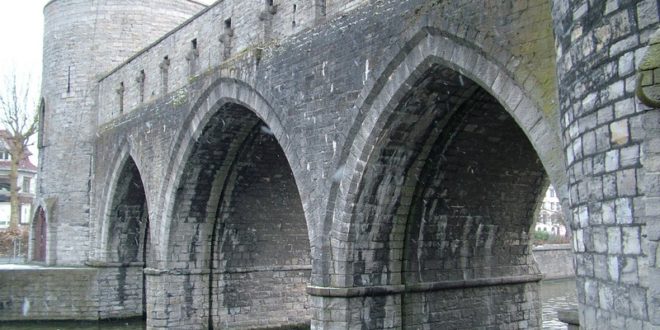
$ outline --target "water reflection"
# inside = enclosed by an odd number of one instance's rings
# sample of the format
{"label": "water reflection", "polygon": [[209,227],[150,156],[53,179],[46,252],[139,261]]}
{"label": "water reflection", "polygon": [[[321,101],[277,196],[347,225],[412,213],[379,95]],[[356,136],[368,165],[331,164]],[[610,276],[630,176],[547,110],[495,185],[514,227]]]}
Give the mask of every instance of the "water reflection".
{"label": "water reflection", "polygon": [[564,323],[559,321],[557,317],[557,311],[572,308],[576,308],[577,304],[575,283],[575,279],[554,280],[546,281],[541,282],[541,290],[542,312],[543,323],[542,326],[544,330],[550,330],[567,329],[567,325]]}

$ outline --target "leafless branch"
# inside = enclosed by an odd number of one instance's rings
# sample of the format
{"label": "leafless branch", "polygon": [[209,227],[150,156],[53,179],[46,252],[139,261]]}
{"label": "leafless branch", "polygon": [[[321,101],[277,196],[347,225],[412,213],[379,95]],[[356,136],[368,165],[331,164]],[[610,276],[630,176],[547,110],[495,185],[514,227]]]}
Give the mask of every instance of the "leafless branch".
{"label": "leafless branch", "polygon": [[31,103],[30,78],[27,77],[24,84],[19,84],[16,74],[13,73],[4,79],[4,88],[0,89],[0,124],[6,132],[6,136],[2,137],[8,145],[8,151],[11,156],[11,164],[9,177],[10,181],[10,202],[11,206],[10,227],[15,229],[18,225],[19,211],[18,185],[17,180],[20,163],[26,156],[31,137],[37,133],[39,119],[36,104]]}

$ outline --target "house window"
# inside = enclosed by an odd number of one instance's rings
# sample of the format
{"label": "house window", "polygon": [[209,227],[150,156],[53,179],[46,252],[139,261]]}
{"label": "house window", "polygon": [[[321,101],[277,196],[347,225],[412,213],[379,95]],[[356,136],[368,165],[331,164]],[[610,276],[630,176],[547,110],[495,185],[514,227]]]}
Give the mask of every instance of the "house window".
{"label": "house window", "polygon": [[0,160],[11,160],[11,153],[10,155],[9,151],[0,151]]}
{"label": "house window", "polygon": [[23,204],[21,205],[20,206],[20,224],[29,224],[30,220],[31,206],[30,204]]}
{"label": "house window", "polygon": [[30,190],[31,178],[29,177],[24,177],[23,179],[22,188],[22,192],[24,193],[28,193],[32,192]]}
{"label": "house window", "polygon": [[8,194],[10,190],[10,184],[9,179],[5,177],[6,178],[0,178],[0,202],[2,202],[9,201],[8,197],[9,195]]}

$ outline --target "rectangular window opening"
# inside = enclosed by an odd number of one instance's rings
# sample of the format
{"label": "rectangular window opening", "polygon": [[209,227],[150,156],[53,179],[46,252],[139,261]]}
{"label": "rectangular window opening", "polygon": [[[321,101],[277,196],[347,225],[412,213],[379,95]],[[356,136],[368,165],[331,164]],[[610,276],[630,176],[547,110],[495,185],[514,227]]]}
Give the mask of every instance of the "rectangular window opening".
{"label": "rectangular window opening", "polygon": [[138,75],[139,91],[139,99],[140,103],[144,102],[145,90],[145,81],[146,77],[145,72],[144,70],[141,70],[139,76]]}
{"label": "rectangular window opening", "polygon": [[120,82],[117,92],[119,96],[119,110],[120,114],[123,113],[124,107],[124,83],[122,82]]}
{"label": "rectangular window opening", "polygon": [[23,177],[22,190],[23,193],[30,193],[31,191],[30,187],[31,179],[32,178],[27,177]]}

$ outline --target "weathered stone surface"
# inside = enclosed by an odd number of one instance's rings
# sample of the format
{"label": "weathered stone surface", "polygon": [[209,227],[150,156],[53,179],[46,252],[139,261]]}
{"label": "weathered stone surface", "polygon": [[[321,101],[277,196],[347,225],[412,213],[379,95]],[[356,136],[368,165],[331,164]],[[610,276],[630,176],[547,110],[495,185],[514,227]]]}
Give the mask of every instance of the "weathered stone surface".
{"label": "weathered stone surface", "polygon": [[[657,285],[648,283],[645,278],[650,273],[645,267],[647,256],[644,246],[650,242],[644,231],[658,222],[657,216],[650,216],[647,210],[652,210],[654,203],[646,196],[657,193],[644,182],[653,179],[655,170],[642,164],[646,159],[651,166],[658,156],[650,151],[648,143],[658,134],[656,122],[646,119],[653,111],[645,113],[634,93],[636,69],[649,41],[649,35],[657,29],[658,17],[656,1],[635,1],[627,3],[608,1],[589,1],[554,0],[553,5],[554,30],[557,44],[561,50],[557,57],[560,111],[564,120],[561,129],[573,133],[564,135],[567,149],[582,136],[588,136],[594,130],[596,134],[596,150],[594,154],[576,155],[573,164],[569,163],[567,169],[571,174],[579,165],[582,175],[569,176],[569,185],[580,185],[580,181],[603,181],[602,186],[588,185],[589,192],[570,198],[571,209],[578,211],[583,204],[600,204],[602,224],[595,224],[580,237],[585,243],[585,251],[577,251],[576,260],[582,260],[591,255],[594,261],[594,274],[578,270],[578,282],[597,283],[598,298],[579,292],[580,323],[587,328],[610,327],[623,327],[628,324],[650,327],[659,325],[651,316],[640,311],[640,306],[654,306],[651,300],[643,294]],[[584,169],[586,156],[593,157],[592,168]],[[591,91],[585,102],[584,91]],[[595,112],[598,119],[594,122],[591,118]],[[574,129],[576,120],[581,124]],[[603,193],[592,191],[601,188]],[[643,13],[642,8],[650,10]]]}
{"label": "weathered stone surface", "polygon": [[0,321],[17,320],[69,320],[73,318],[84,320],[95,320],[109,318],[121,318],[141,316],[143,307],[142,298],[142,265],[129,266],[105,265],[103,267],[55,268],[41,268],[18,270],[12,270],[6,269],[0,270],[0,299]]}
{"label": "weathered stone surface", "polygon": [[[39,193],[49,214],[48,264],[146,263],[146,296],[135,292],[142,284],[140,275],[104,282],[110,295],[95,308],[103,315],[131,313],[144,305],[116,308],[113,302],[145,300],[150,328],[265,327],[309,322],[315,328],[487,327],[530,328],[539,327],[538,270],[528,244],[537,197],[549,180],[556,186],[573,230],[581,322],[589,328],[623,327],[627,324],[657,325],[657,265],[646,265],[651,241],[657,243],[657,210],[660,118],[634,98],[635,68],[658,21],[654,0],[623,1],[395,1],[335,0],[299,2],[219,1],[176,29],[166,32],[202,8],[190,0],[106,1],[94,7],[81,0],[57,0],[46,6],[44,100]],[[316,289],[311,297],[304,293],[309,284]]]}

